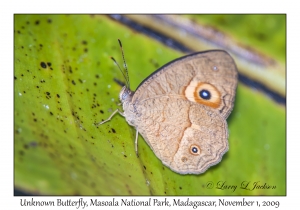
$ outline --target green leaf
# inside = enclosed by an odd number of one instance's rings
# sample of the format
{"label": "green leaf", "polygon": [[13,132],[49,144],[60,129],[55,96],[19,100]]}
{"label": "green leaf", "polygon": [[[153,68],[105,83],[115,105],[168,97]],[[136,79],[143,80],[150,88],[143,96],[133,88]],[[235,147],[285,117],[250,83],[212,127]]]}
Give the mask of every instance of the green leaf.
{"label": "green leaf", "polygon": [[[122,59],[117,39],[122,40],[131,81],[131,87],[134,91],[139,83],[160,66],[182,55],[177,52],[102,15],[15,15],[15,47],[14,98],[15,135],[14,146],[15,188],[32,194],[53,195],[285,195],[286,166],[285,155],[285,108],[277,104],[261,93],[239,84],[237,92],[235,107],[228,121],[230,133],[229,141],[231,149],[224,156],[222,162],[200,175],[180,175],[165,167],[139,135],[138,147],[139,157],[136,156],[134,147],[135,129],[128,125],[122,116],[116,115],[108,122],[100,126],[93,125],[108,118],[115,109],[120,108],[118,97],[121,88],[113,78],[123,80],[122,75],[111,60],[110,55],[122,64]],[[274,189],[256,189],[252,190],[240,189],[241,184],[249,182],[249,187],[255,182],[277,187]],[[226,185],[237,185],[237,189],[218,189],[224,181]]]}

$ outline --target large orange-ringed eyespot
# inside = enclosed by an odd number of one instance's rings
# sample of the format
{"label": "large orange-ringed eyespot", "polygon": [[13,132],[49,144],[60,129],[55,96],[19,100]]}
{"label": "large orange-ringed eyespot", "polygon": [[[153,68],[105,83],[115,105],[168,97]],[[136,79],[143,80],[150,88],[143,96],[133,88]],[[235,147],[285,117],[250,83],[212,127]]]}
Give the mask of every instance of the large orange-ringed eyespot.
{"label": "large orange-ringed eyespot", "polygon": [[190,83],[185,90],[185,95],[187,99],[191,101],[209,106],[213,108],[217,108],[220,107],[221,103],[221,94],[215,86],[211,84],[202,82],[192,81]]}

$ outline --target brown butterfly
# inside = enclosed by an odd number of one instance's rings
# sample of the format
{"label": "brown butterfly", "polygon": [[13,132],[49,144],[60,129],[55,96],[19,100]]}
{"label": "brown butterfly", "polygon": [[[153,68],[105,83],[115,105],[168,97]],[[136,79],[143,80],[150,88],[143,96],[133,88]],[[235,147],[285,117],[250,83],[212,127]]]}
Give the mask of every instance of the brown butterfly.
{"label": "brown butterfly", "polygon": [[120,100],[122,103],[124,112],[117,110],[106,120],[99,124],[102,124],[108,121],[117,113],[121,114],[131,126],[134,126],[136,130],[136,136],[135,143],[137,152],[137,145],[138,133],[140,133],[158,158],[167,166],[174,171],[181,174],[199,174],[204,172],[211,166],[220,162],[224,153],[228,151],[228,130],[226,120],[233,108],[237,83],[237,69],[234,61],[230,55],[226,52],[221,50],[213,50],[195,53],[173,60],[157,70],[147,78],[140,84],[135,92],[130,90],[128,73],[121,43],[119,39],[126,71],[122,72],[126,80],[126,84],[122,89],[119,95]]}

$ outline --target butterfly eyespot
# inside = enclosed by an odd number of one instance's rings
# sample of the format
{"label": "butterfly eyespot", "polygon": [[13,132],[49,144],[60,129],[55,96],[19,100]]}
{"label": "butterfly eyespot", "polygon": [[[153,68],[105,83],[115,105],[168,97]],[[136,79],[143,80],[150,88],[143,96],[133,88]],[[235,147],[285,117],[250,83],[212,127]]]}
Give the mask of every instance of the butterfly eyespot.
{"label": "butterfly eyespot", "polygon": [[200,147],[197,145],[191,145],[190,148],[190,153],[194,155],[199,155],[201,151],[200,152]]}
{"label": "butterfly eyespot", "polygon": [[213,70],[216,71],[219,69],[215,66],[213,66]]}
{"label": "butterfly eyespot", "polygon": [[186,162],[188,160],[185,156],[181,158],[181,160],[182,162]]}
{"label": "butterfly eyespot", "polygon": [[186,98],[191,101],[194,102],[215,108],[219,108],[221,105],[221,94],[217,87],[212,84],[204,82],[192,81],[191,81],[189,85],[186,88],[184,93]]}
{"label": "butterfly eyespot", "polygon": [[208,90],[204,89],[200,91],[199,94],[200,97],[205,100],[209,100],[211,98],[211,94]]}
{"label": "butterfly eyespot", "polygon": [[192,147],[192,151],[193,153],[197,153],[198,151],[199,150],[195,147]]}

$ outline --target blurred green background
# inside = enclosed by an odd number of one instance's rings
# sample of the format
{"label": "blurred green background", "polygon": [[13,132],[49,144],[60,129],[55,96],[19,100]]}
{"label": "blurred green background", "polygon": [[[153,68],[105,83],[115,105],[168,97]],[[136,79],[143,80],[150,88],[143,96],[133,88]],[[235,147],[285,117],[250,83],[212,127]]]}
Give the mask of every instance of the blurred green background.
{"label": "blurred green background", "polygon": [[[40,195],[286,195],[286,117],[285,106],[272,101],[268,95],[239,83],[237,91],[235,107],[228,120],[230,148],[220,163],[201,175],[180,175],[165,167],[140,136],[138,145],[139,157],[135,155],[134,143],[135,129],[128,125],[122,116],[116,115],[110,122],[98,127],[93,124],[108,118],[115,109],[120,108],[118,98],[121,87],[112,79],[117,78],[124,81],[122,75],[110,59],[110,55],[122,64],[122,59],[117,39],[122,39],[132,89],[135,90],[139,83],[160,66],[183,55],[148,36],[137,32],[105,15],[27,15],[15,15],[14,30],[14,178],[15,189],[29,194]],[[235,40],[258,50],[285,65],[285,15],[189,15],[182,18],[190,18],[211,25],[231,35]],[[241,188],[242,183],[249,183],[248,188],[252,188],[255,182],[272,188],[248,190]],[[236,190],[220,189],[222,184],[238,186]]]}
{"label": "blurred green background", "polygon": [[215,27],[225,33],[230,34],[233,39],[237,40],[245,45],[253,47],[261,52],[269,55],[277,60],[281,62],[285,62],[286,54],[286,17],[284,14],[272,15],[257,14],[253,15],[245,15],[241,14],[237,15],[229,14],[231,15],[186,15],[190,18],[200,22],[204,24],[209,25]]}

